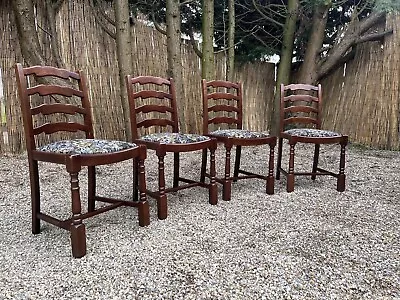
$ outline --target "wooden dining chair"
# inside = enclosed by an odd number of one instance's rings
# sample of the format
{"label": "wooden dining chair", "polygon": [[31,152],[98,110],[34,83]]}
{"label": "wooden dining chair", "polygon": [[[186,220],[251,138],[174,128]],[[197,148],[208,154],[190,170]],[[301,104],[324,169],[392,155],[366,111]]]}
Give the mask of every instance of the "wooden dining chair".
{"label": "wooden dining chair", "polygon": [[[337,178],[337,191],[341,192],[345,190],[345,151],[348,141],[348,136],[332,131],[321,129],[322,94],[321,85],[316,86],[305,84],[293,84],[285,85],[281,84],[280,89],[280,129],[278,147],[277,167],[276,178],[279,181],[281,173],[285,175],[287,179],[287,191],[291,193],[294,189],[294,184],[295,176],[310,176],[313,181],[320,175],[328,175]],[[337,173],[318,167],[320,146],[322,144],[340,144],[339,163],[339,169]],[[297,143],[313,144],[314,148],[313,163],[311,172],[295,172],[294,168],[295,162],[295,147]],[[289,164],[287,169],[282,168],[282,162],[283,140],[288,140],[289,148]]]}
{"label": "wooden dining chair", "polygon": [[[217,187],[215,179],[216,174],[215,165],[215,151],[217,147],[216,140],[206,136],[179,132],[178,123],[178,117],[175,87],[174,80],[151,76],[142,76],[134,77],[129,74],[126,78],[126,83],[130,108],[130,113],[133,142],[146,145],[148,149],[154,150],[158,158],[158,191],[147,191],[148,195],[157,199],[158,215],[159,220],[167,218],[167,193],[198,186],[209,189],[209,203],[213,205],[217,204]],[[180,175],[180,152],[192,152],[205,149],[210,150],[210,179],[209,183],[197,181],[192,178],[184,177]],[[172,187],[166,187],[164,160],[167,153],[173,153],[174,157],[173,164],[173,180]]]}
{"label": "wooden dining chair", "polygon": [[[233,82],[217,80],[209,81],[202,79],[202,86],[203,110],[203,134],[216,139],[225,146],[225,167],[224,176],[216,178],[217,182],[222,183],[223,187],[223,200],[231,200],[231,194],[232,182],[241,179],[259,178],[266,181],[266,194],[274,194],[274,148],[276,145],[277,138],[265,132],[260,132],[243,129],[243,105],[242,84],[239,82]],[[265,174],[259,174],[240,168],[241,154],[242,147],[249,146],[262,146],[269,145],[269,156],[266,154],[267,161],[265,161]],[[208,175],[205,169],[207,158],[205,149],[203,152],[201,179],[202,182]],[[234,145],[236,149],[233,177],[231,173],[231,150]],[[258,159],[264,162],[264,155]]]}
{"label": "wooden dining chair", "polygon": [[[19,62],[15,67],[18,90],[24,126],[30,177],[32,216],[32,232],[37,235],[40,231],[40,221],[42,220],[69,231],[71,240],[73,258],[78,258],[86,255],[86,232],[83,220],[121,206],[129,206],[138,208],[139,226],[145,226],[149,224],[149,208],[145,192],[146,191],[144,161],[147,155],[145,146],[122,141],[94,139],[92,116],[85,76],[82,71],[74,72],[49,66],[36,66],[24,68]],[[39,162],[45,162],[64,165],[69,175],[72,206],[72,212],[70,218],[62,220],[41,210],[41,197],[40,184],[44,184],[39,178]],[[133,166],[136,160],[139,169],[138,176],[140,195],[139,201],[127,201],[101,196],[96,193],[96,166],[113,164],[132,159],[132,187],[136,189]],[[82,212],[82,207],[79,180],[78,176],[83,167],[88,167],[88,207],[86,212]],[[96,201],[105,203],[100,207],[96,208]]]}

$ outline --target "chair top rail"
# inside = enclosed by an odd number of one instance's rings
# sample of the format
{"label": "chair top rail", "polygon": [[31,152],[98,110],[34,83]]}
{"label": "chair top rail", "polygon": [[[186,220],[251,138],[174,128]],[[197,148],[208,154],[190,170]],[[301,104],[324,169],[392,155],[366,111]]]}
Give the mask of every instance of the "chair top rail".
{"label": "chair top rail", "polygon": [[307,84],[293,84],[283,85],[282,83],[281,87],[282,86],[284,91],[291,90],[296,90],[313,91],[317,91],[320,89],[320,85],[316,86]]}
{"label": "chair top rail", "polygon": [[26,75],[34,75],[38,77],[53,76],[54,76],[65,79],[73,78],[74,79],[79,80],[81,76],[80,75],[79,73],[70,71],[65,69],[60,69],[55,67],[49,66],[31,66],[33,67],[28,67],[23,69],[23,74]]}
{"label": "chair top rail", "polygon": [[204,78],[203,80],[206,84],[207,87],[209,87],[211,86],[215,88],[218,87],[230,88],[239,89],[240,85],[240,83],[238,82],[232,82],[220,80],[215,80],[209,81],[207,82]]}

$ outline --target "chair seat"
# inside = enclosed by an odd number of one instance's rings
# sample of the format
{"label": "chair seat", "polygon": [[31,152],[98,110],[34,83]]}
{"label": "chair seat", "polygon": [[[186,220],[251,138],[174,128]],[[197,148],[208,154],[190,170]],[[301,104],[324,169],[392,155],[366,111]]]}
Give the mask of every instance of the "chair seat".
{"label": "chair seat", "polygon": [[201,135],[195,134],[173,133],[153,133],[155,134],[151,134],[141,137],[140,139],[144,141],[155,142],[167,144],[187,144],[205,141],[209,141],[210,139],[209,137]]}
{"label": "chair seat", "polygon": [[138,146],[135,144],[122,141],[111,140],[89,139],[75,139],[73,140],[64,140],[45,145],[37,149],[40,151],[51,152],[56,153],[67,154],[71,155],[78,154],[82,155],[87,154],[101,154],[117,152],[123,150],[133,148]]}
{"label": "chair seat", "polygon": [[307,128],[296,128],[284,131],[284,133],[294,136],[305,137],[314,137],[318,138],[325,137],[338,137],[342,136],[342,134],[331,131],[315,129]]}
{"label": "chair seat", "polygon": [[240,138],[246,139],[257,138],[269,137],[270,136],[268,133],[252,131],[241,129],[225,129],[221,130],[217,130],[209,133],[212,135],[225,137]]}

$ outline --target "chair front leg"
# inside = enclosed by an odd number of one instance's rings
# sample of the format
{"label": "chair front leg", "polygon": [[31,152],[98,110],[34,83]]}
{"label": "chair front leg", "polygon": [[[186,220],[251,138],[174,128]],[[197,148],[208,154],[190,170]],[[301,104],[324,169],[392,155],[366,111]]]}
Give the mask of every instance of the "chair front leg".
{"label": "chair front leg", "polygon": [[231,154],[232,145],[230,144],[226,144],[225,147],[226,151],[225,160],[225,170],[223,182],[223,200],[228,201],[231,199],[231,194],[232,180],[230,176],[230,172],[231,172],[230,168]]}
{"label": "chair front leg", "polygon": [[95,209],[95,205],[96,185],[96,171],[94,166],[89,166],[88,169],[88,212],[93,212]]}
{"label": "chair front leg", "polygon": [[[236,145],[236,152],[235,159],[234,172],[233,176],[236,177],[238,177],[240,168],[240,164],[241,154],[242,146],[238,145],[237,147]],[[236,179],[232,180],[235,182],[238,180]]]}
{"label": "chair front leg", "polygon": [[269,158],[268,167],[268,172],[266,186],[266,193],[270,195],[274,194],[274,174],[273,176],[274,170],[274,149],[275,145],[274,144],[270,144]]}
{"label": "chair front leg", "polygon": [[31,192],[31,199],[32,221],[32,234],[36,234],[40,233],[40,220],[37,216],[40,212],[40,194],[39,177],[38,162],[34,160],[29,159],[30,182]]}
{"label": "chair front leg", "polygon": [[78,155],[68,156],[66,163],[68,171],[70,175],[71,192],[72,204],[72,215],[70,229],[71,240],[73,257],[78,258],[83,257],[86,253],[86,237],[85,226],[82,222],[81,213],[81,206],[80,191],[78,175],[81,169],[80,161],[80,157]]}
{"label": "chair front leg", "polygon": [[214,147],[210,149],[210,174],[209,193],[209,203],[213,205],[216,205],[218,201],[218,191],[216,181],[216,171],[215,160],[215,156],[216,146],[214,149]]}
{"label": "chair front leg", "polygon": [[315,144],[314,155],[312,171],[312,174],[311,179],[314,180],[316,179],[317,167],[318,167],[319,157],[320,144]]}
{"label": "chair front leg", "polygon": [[294,165],[295,147],[295,143],[290,143],[289,146],[290,146],[289,155],[289,165],[287,179],[287,192],[293,192],[294,188]]}
{"label": "chair front leg", "polygon": [[[143,153],[144,155],[139,159],[135,159],[136,162],[137,160],[137,168],[135,168],[137,172],[136,183],[136,187],[138,187],[140,195],[140,197],[138,205],[138,210],[139,226],[146,226],[150,224],[149,204],[146,197],[146,189],[145,172],[144,159],[146,154],[144,149]],[[137,194],[137,189],[136,191],[136,196]]]}
{"label": "chair front leg", "polygon": [[337,180],[337,191],[342,192],[345,190],[345,177],[346,177],[344,173],[345,167],[345,150],[347,142],[345,143],[341,143],[340,148],[341,146],[340,157],[340,161],[339,172]]}
{"label": "chair front leg", "polygon": [[158,163],[158,175],[159,173],[158,182],[159,187],[157,203],[158,213],[158,217],[160,220],[168,218],[167,217],[167,199],[165,191],[165,173],[164,160],[165,154],[158,154],[157,153],[159,162]]}

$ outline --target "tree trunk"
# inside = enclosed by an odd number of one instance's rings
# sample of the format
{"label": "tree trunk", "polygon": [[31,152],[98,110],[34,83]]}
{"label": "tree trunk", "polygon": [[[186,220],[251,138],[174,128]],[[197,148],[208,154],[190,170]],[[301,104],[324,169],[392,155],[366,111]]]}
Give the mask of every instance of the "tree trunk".
{"label": "tree trunk", "polygon": [[228,44],[227,63],[226,76],[226,80],[231,81],[235,80],[234,79],[234,71],[235,51],[234,47],[235,39],[235,1],[233,0],[228,0]]}
{"label": "tree trunk", "polygon": [[209,80],[213,80],[215,76],[214,53],[213,43],[214,31],[214,0],[203,0],[203,4],[202,9],[203,13],[202,18],[202,72],[202,78]]}
{"label": "tree trunk", "polygon": [[183,111],[184,103],[185,99],[184,92],[182,70],[181,40],[181,33],[180,0],[167,0],[166,5],[167,42],[167,52],[168,68],[167,73],[168,77],[174,78],[176,91],[176,98],[177,102],[179,119],[180,126],[182,129],[183,124],[187,124],[190,122],[185,122]]}
{"label": "tree trunk", "polygon": [[307,43],[305,57],[300,69],[298,78],[297,82],[301,83],[310,84],[317,84],[318,75],[317,63],[319,59],[319,52],[322,47],[325,34],[325,30],[327,22],[328,12],[330,7],[330,3],[327,5],[321,5],[316,7],[313,15],[313,19],[312,30],[309,39]]}
{"label": "tree trunk", "polygon": [[37,33],[35,23],[34,8],[33,1],[19,0],[12,0],[12,5],[16,21],[17,29],[21,50],[22,55],[25,61],[28,66],[39,65],[45,65],[46,61],[43,55],[41,47],[39,41]]}
{"label": "tree trunk", "polygon": [[283,40],[281,53],[280,57],[280,61],[278,67],[276,85],[274,97],[274,108],[271,114],[271,134],[278,134],[279,128],[280,97],[280,84],[288,84],[290,81],[291,68],[293,53],[294,38],[296,29],[296,25],[298,13],[298,9],[299,5],[298,0],[289,0],[288,5],[288,12],[285,23]]}
{"label": "tree trunk", "polygon": [[117,55],[119,72],[120,90],[121,103],[125,121],[125,128],[126,138],[129,142],[132,138],[130,122],[129,103],[128,105],[127,91],[125,85],[125,77],[132,72],[132,65],[131,42],[130,26],[129,17],[129,7],[128,0],[114,0],[114,5],[116,24],[116,37]]}

